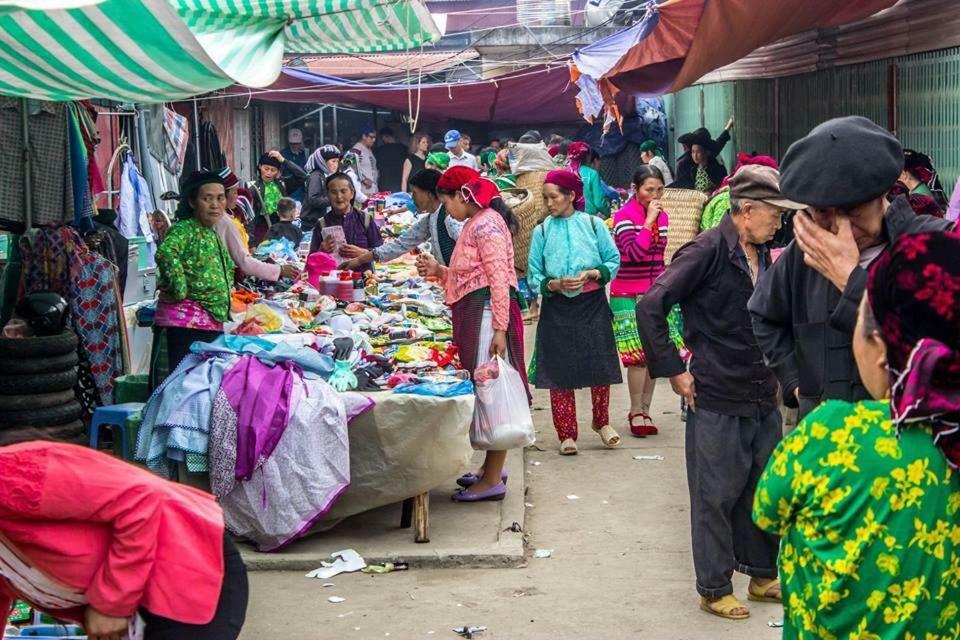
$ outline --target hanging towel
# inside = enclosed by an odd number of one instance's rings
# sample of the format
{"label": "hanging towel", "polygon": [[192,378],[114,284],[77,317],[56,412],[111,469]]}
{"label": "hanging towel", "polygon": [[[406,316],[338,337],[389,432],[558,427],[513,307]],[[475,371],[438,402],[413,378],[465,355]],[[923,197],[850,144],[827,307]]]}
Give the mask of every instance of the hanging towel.
{"label": "hanging towel", "polygon": [[180,174],[189,142],[189,123],[187,118],[168,108],[164,108],[164,141],[165,139],[163,162],[168,171],[174,174]]}

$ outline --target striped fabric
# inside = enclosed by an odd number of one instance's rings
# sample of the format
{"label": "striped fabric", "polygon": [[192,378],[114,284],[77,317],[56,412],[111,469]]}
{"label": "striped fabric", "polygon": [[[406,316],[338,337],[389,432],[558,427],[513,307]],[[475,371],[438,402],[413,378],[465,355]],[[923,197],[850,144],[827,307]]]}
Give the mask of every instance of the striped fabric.
{"label": "striped fabric", "polygon": [[[156,102],[186,98],[238,83],[253,87],[268,86],[278,77],[284,53],[340,54],[397,51],[436,42],[441,36],[421,0],[102,0],[61,0],[32,3],[43,8],[26,10],[16,5],[0,7],[0,94],[58,101],[87,98],[105,98],[123,101]],[[75,7],[49,10],[46,5]]]}

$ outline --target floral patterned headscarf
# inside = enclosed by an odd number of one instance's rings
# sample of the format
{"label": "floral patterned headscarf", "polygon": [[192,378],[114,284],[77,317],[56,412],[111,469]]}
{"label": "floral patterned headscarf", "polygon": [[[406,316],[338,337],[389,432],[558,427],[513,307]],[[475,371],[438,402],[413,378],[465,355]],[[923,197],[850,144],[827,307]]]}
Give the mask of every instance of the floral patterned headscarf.
{"label": "floral patterned headscarf", "polygon": [[868,300],[886,345],[892,381],[891,392],[892,419],[899,429],[918,422],[932,425],[936,442],[952,466],[960,468],[960,259],[960,234],[956,230],[902,236],[871,266],[868,283]]}

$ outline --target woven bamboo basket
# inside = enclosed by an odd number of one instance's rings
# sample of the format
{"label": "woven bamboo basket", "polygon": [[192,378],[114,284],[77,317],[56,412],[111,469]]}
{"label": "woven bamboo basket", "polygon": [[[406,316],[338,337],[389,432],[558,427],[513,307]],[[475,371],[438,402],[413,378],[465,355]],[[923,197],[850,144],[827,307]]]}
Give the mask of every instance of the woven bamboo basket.
{"label": "woven bamboo basket", "polygon": [[529,195],[522,204],[512,209],[519,222],[519,230],[513,239],[515,268],[519,276],[525,276],[528,269],[528,259],[531,239],[534,228],[546,217],[547,213],[542,196],[542,189],[547,171],[529,172],[517,177],[517,188],[509,191],[514,193],[523,191]]}
{"label": "woven bamboo basket", "polygon": [[682,246],[695,238],[699,230],[700,222],[705,206],[709,199],[707,195],[698,191],[687,189],[677,189],[667,188],[664,192],[661,202],[669,217],[668,241],[665,252],[665,263],[669,265],[675,252]]}

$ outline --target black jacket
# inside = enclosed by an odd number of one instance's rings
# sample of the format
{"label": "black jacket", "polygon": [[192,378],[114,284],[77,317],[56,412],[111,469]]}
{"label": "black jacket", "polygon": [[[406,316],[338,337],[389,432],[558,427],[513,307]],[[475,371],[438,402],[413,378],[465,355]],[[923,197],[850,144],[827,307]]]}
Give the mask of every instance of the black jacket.
{"label": "black jacket", "polygon": [[325,183],[327,176],[322,170],[317,169],[310,173],[305,184],[305,195],[301,214],[302,228],[310,229],[327,213],[329,206]]}
{"label": "black jacket", "polygon": [[[706,231],[678,250],[671,263],[637,305],[637,324],[652,377],[670,377],[684,372],[685,368],[668,333],[666,317],[674,303],[680,305],[684,319],[684,337],[693,354],[690,370],[696,382],[697,406],[722,414],[746,417],[762,417],[776,408],[777,383],[773,374],[764,364],[762,354],[753,334],[746,303],[754,291],[754,285],[739,248],[739,235],[728,213],[717,227]],[[769,250],[765,247],[758,247],[762,264],[769,265]],[[760,281],[770,274],[761,273]]]}
{"label": "black jacket", "polygon": [[[708,172],[712,181],[718,177],[714,184],[714,188],[719,188],[720,184],[728,172],[719,159],[719,155],[731,138],[730,131],[725,128],[711,146],[712,156],[711,161],[708,165]],[[696,166],[688,152],[681,155],[677,160],[674,173],[675,179],[668,187],[694,189],[695,179]]]}
{"label": "black jacket", "polygon": [[[860,303],[866,287],[868,272],[860,266],[854,270],[842,292],[814,269],[805,265],[802,250],[792,241],[759,285],[748,303],[755,334],[767,362],[776,374],[783,388],[783,399],[787,406],[797,406],[794,392],[799,388],[801,418],[826,399],[853,402],[870,398],[861,381],[852,352],[852,338]],[[953,224],[943,219],[927,216],[916,216],[905,197],[901,196],[889,206],[884,221],[884,232],[889,243],[901,235],[948,229]]]}

